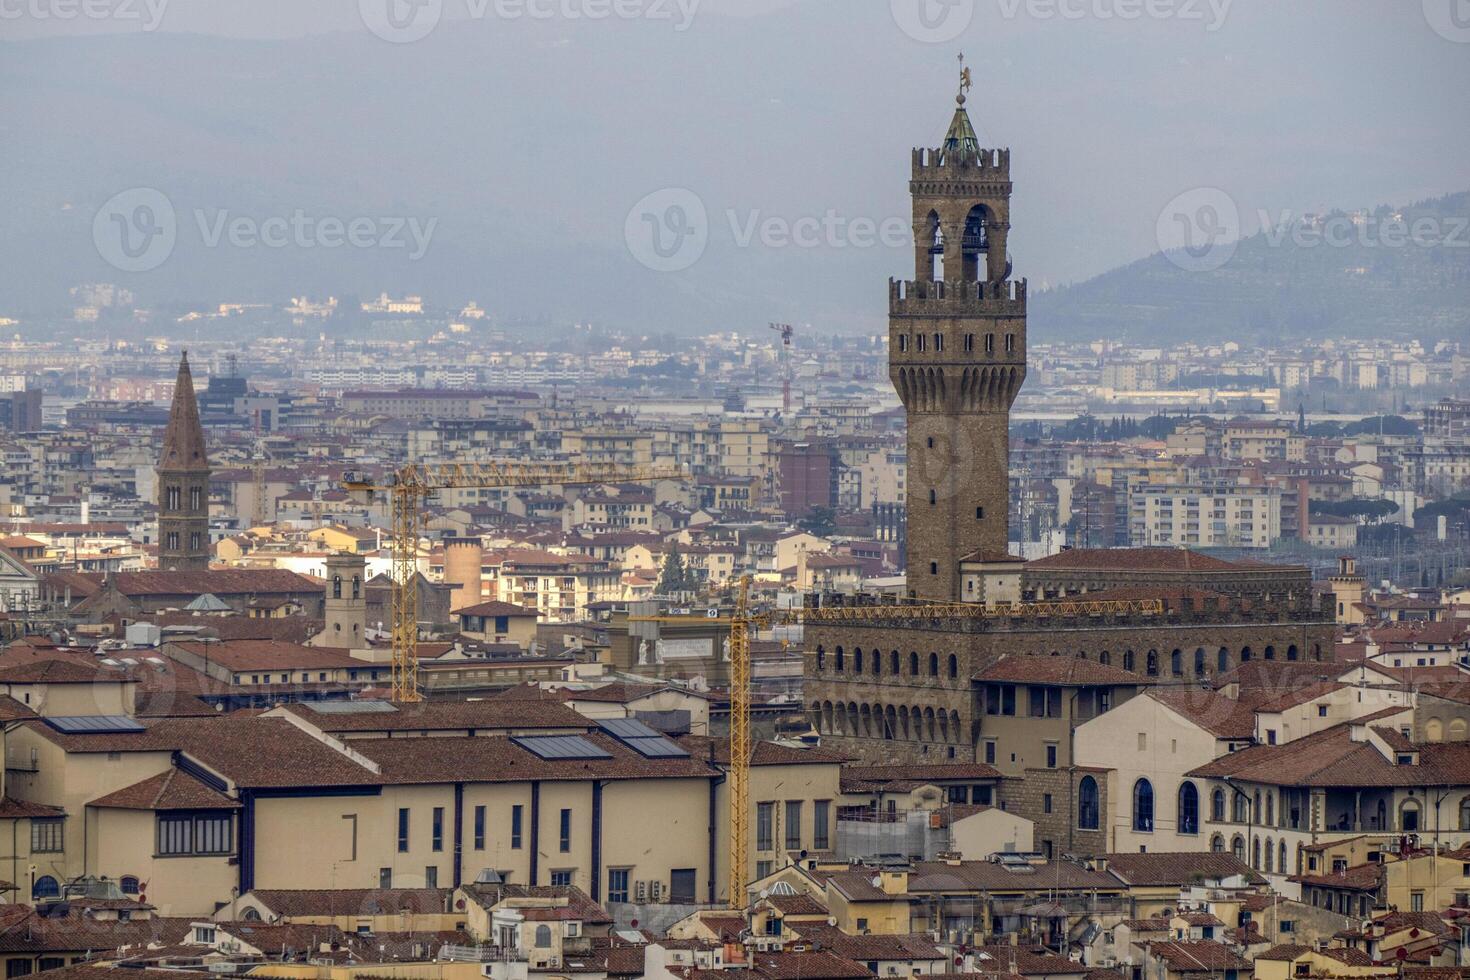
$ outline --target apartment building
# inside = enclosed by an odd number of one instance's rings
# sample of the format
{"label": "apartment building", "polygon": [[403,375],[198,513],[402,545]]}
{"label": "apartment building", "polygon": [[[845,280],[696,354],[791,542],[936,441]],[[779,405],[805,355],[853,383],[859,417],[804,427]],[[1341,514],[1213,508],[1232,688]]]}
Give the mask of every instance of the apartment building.
{"label": "apartment building", "polygon": [[561,555],[526,548],[487,553],[482,565],[486,578],[486,598],[508,602],[537,612],[542,622],[578,622],[589,618],[589,606],[598,602],[617,600],[621,594],[621,571],[608,561],[595,559],[585,555]]}
{"label": "apartment building", "polygon": [[1277,487],[1238,485],[1161,484],[1135,486],[1130,493],[1129,537],[1133,546],[1267,548],[1281,536],[1282,493]]}

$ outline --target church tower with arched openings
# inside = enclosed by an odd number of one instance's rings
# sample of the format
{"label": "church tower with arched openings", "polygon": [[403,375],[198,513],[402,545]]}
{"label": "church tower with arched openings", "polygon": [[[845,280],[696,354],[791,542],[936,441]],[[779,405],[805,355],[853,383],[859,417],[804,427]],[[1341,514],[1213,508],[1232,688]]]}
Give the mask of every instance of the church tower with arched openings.
{"label": "church tower with arched openings", "polygon": [[188,571],[208,569],[210,554],[209,523],[209,488],[211,471],[189,363],[185,351],[180,363],[161,455],[157,467],[159,568],[163,570]]}
{"label": "church tower with arched openings", "polygon": [[966,69],[953,120],[941,147],[913,150],[911,190],[916,254],[915,279],[890,282],[890,374],[907,414],[907,587],[910,594],[923,599],[964,600],[959,569],[962,559],[1001,557],[1008,551],[1008,434],[1010,410],[1026,374],[1026,282],[1012,280],[1007,248],[1012,187],[1009,150],[982,148],[965,107],[969,76]]}

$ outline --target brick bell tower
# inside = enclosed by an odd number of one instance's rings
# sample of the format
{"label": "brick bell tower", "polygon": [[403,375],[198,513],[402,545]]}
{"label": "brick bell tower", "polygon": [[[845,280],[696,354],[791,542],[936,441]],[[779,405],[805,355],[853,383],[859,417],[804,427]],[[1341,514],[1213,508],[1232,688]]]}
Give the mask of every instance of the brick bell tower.
{"label": "brick bell tower", "polygon": [[208,570],[210,557],[209,520],[209,488],[211,471],[190,368],[185,351],[181,359],[160,460],[156,468],[158,488],[158,525],[159,569],[172,571]]}
{"label": "brick bell tower", "polygon": [[907,590],[922,599],[963,600],[958,563],[970,554],[1001,555],[1008,551],[1008,430],[1010,409],[1026,375],[1026,282],[1011,280],[1007,248],[1011,190],[1009,149],[982,149],[965,107],[971,72],[963,70],[955,114],[942,148],[913,150],[911,190],[916,258],[915,280],[890,282],[890,375],[907,413]]}

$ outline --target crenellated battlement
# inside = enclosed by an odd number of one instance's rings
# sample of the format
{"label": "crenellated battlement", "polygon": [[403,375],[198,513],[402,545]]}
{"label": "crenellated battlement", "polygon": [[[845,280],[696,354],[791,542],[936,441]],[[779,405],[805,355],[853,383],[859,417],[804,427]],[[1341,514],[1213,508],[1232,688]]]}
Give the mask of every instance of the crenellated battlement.
{"label": "crenellated battlement", "polygon": [[1022,317],[1026,316],[1027,283],[1025,279],[1003,281],[999,283],[924,281],[890,279],[890,316],[949,316],[980,315]]}
{"label": "crenellated battlement", "polygon": [[1282,626],[1332,623],[1332,603],[1316,601],[1311,594],[1279,595],[1254,599],[1224,596],[1172,597],[1163,589],[1158,600],[1088,601],[1086,594],[1062,600],[997,604],[987,609],[975,605],[972,613],[952,612],[970,605],[932,606],[937,616],[914,615],[924,604],[883,595],[865,594],[809,593],[803,597],[806,609],[851,609],[865,612],[850,619],[807,623],[813,636],[852,631],[944,630],[951,633],[1040,632],[1099,629],[1177,629],[1200,626]]}
{"label": "crenellated battlement", "polygon": [[997,149],[981,149],[964,153],[937,148],[915,148],[912,152],[912,171],[914,180],[932,179],[937,180],[972,179],[1009,180],[1010,152],[1009,148]]}

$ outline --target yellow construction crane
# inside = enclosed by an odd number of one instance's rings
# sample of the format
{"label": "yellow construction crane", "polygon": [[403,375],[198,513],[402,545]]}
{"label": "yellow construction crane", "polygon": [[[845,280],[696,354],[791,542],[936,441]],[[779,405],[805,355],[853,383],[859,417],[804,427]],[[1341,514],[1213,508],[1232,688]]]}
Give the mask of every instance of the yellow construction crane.
{"label": "yellow construction crane", "polygon": [[892,603],[795,608],[752,614],[749,609],[750,576],[742,576],[736,591],[734,611],[729,617],[691,616],[629,616],[626,622],[704,626],[726,626],[730,629],[729,810],[729,874],[728,905],[733,910],[744,910],[748,868],[749,788],[752,741],[750,728],[751,684],[750,638],[754,632],[776,625],[905,622],[923,620],[1005,618],[1019,616],[1095,616],[1129,614],[1156,615],[1164,611],[1162,600],[1096,600],[1074,599],[1033,603],[1000,603],[990,606],[974,603]]}
{"label": "yellow construction crane", "polygon": [[423,699],[418,687],[418,594],[415,581],[423,509],[428,497],[443,489],[513,488],[643,482],[685,478],[684,471],[671,467],[633,466],[605,463],[560,463],[510,462],[461,464],[411,464],[398,469],[386,485],[348,473],[343,480],[344,490],[370,504],[382,493],[391,501],[393,550],[392,627],[392,701],[409,704]]}

